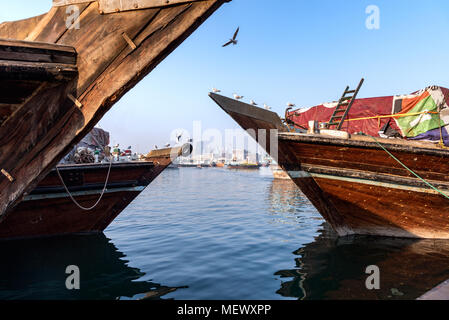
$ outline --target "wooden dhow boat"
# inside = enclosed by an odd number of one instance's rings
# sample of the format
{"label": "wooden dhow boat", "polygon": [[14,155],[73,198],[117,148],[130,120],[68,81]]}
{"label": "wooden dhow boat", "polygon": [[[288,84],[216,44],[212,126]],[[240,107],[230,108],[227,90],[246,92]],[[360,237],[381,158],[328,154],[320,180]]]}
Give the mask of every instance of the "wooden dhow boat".
{"label": "wooden dhow boat", "polygon": [[[209,96],[244,129],[251,133],[289,175],[320,213],[340,236],[356,234],[420,238],[449,239],[449,150],[442,144],[447,144],[447,134],[446,129],[449,98],[449,90],[438,87],[430,87],[407,96],[385,97],[366,99],[350,99],[368,112],[370,104],[388,107],[390,115],[380,115],[370,118],[375,124],[386,118],[401,119],[409,117],[409,122],[396,124],[402,130],[402,126],[412,128],[419,138],[419,126],[427,130],[422,137],[432,131],[441,132],[440,144],[423,140],[417,141],[401,138],[382,138],[368,130],[371,134],[351,134],[346,131],[329,129],[329,119],[338,109],[338,103],[334,104],[322,123],[318,107],[310,111],[317,121],[311,121],[311,128],[296,120],[301,111],[287,111],[285,119],[281,119],[276,113],[213,93]],[[419,107],[424,111],[418,112],[412,108]],[[317,129],[317,122],[326,129]],[[408,126],[415,120],[415,126]],[[400,105],[399,114],[395,111]]]}
{"label": "wooden dhow boat", "polygon": [[0,223],[0,239],[10,239],[40,237],[68,234],[81,234],[100,233],[161,173],[179,156],[187,156],[191,154],[192,147],[189,143],[179,147],[153,150],[141,161],[79,164],[70,164],[60,165],[53,169],[37,186],[33,191],[26,195],[20,203]]}
{"label": "wooden dhow boat", "polygon": [[2,84],[0,99],[0,140],[2,144],[0,151],[0,222],[8,213],[18,203],[25,192],[30,192],[71,149],[74,145],[81,140],[119,99],[151,71],[227,0],[172,0],[168,1],[152,0],[54,0],[52,8],[48,13],[28,19],[0,24],[0,80]]}

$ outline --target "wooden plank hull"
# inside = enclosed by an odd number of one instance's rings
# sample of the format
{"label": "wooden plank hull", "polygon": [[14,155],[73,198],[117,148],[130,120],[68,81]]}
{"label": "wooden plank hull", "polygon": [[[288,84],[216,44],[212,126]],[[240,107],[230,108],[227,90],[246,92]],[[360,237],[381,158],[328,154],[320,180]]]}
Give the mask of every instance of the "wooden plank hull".
{"label": "wooden plank hull", "polygon": [[[339,235],[360,234],[402,237],[435,238],[449,239],[449,200],[415,177],[373,142],[355,140],[356,144],[342,139],[332,139],[324,137],[281,133],[279,136],[280,150],[287,148],[294,157],[295,162],[282,164],[296,183],[323,215],[328,215],[327,219]],[[449,184],[446,176],[449,153],[440,149],[432,148],[406,148],[388,141],[381,141],[392,153],[412,170],[441,190],[449,194]],[[315,199],[316,193],[312,195],[307,185],[316,185],[320,190],[320,200]]]}
{"label": "wooden plank hull", "polygon": [[[371,137],[358,137],[354,136],[349,139],[341,139],[328,136],[287,132],[282,128],[278,134],[278,162],[322,215],[332,226],[340,236],[355,234],[376,235],[398,237],[449,239],[449,200],[420,180],[379,147],[378,141],[404,164],[442,192],[449,196],[449,152],[430,143],[426,143],[378,138],[376,143]],[[254,114],[238,112],[238,104],[244,110],[248,110],[248,105],[234,100],[229,108],[228,99],[213,99],[245,129],[269,129],[276,126],[271,113],[266,113],[266,121],[271,125],[263,125],[264,110],[260,109]]]}
{"label": "wooden plank hull", "polygon": [[[158,155],[148,157],[148,161],[117,163],[113,164],[105,193],[101,200],[94,209],[87,211],[81,209],[75,204],[67,193],[56,171],[52,170],[38,185],[31,193],[26,196],[0,224],[0,239],[8,239],[38,237],[77,233],[96,233],[101,232],[142,192],[162,171],[166,169],[177,156],[187,150],[175,149],[157,150]],[[94,205],[102,193],[110,164],[83,164],[58,167],[62,178],[74,198],[81,206],[88,208]]]}
{"label": "wooden plank hull", "polygon": [[[227,0],[206,0],[183,3],[168,6],[105,14],[100,13],[98,1],[75,4],[79,14],[73,25],[66,25],[69,18],[68,6],[53,7],[47,14],[26,20],[0,24],[0,38],[64,45],[72,47],[76,50],[77,58],[78,77],[73,89],[73,100],[61,107],[62,101],[58,105],[63,109],[63,116],[57,118],[53,121],[45,127],[45,134],[38,141],[38,146],[23,159],[15,158],[10,161],[16,165],[6,166],[8,170],[13,172],[19,167],[27,168],[16,175],[16,182],[12,185],[0,176],[0,220],[4,218],[21,199],[22,194],[31,191],[48,173],[95,125],[118,100],[150,72],[212,14],[216,10]],[[21,140],[15,137],[16,144]],[[53,93],[50,98],[56,99]],[[66,97],[66,91],[61,95]]]}

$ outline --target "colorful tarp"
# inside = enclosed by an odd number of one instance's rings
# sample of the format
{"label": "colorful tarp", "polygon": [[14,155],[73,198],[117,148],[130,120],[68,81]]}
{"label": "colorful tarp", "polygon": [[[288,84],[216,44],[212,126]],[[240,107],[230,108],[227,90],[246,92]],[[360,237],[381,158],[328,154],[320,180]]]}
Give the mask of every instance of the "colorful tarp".
{"label": "colorful tarp", "polygon": [[[357,133],[362,132],[374,136],[379,136],[379,131],[388,124],[393,129],[397,131],[405,138],[409,138],[435,141],[435,132],[425,134],[433,130],[438,129],[438,141],[443,132],[439,128],[449,124],[449,89],[435,86],[432,86],[408,95],[404,95],[370,98],[360,99],[356,99],[341,130],[351,133]],[[308,128],[309,121],[313,120],[321,123],[325,123],[329,121],[337,105],[337,102],[323,104],[306,109],[300,109],[289,112],[287,118],[300,127]],[[397,117],[387,117],[390,115],[397,115]],[[386,117],[378,118],[378,116],[388,116]]]}

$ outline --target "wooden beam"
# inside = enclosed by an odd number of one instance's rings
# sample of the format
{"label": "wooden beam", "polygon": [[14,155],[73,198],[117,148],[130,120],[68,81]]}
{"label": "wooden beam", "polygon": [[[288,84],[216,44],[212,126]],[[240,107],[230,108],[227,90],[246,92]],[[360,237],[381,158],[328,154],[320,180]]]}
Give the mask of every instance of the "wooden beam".
{"label": "wooden beam", "polygon": [[47,81],[65,81],[74,79],[78,74],[76,66],[64,64],[40,63],[0,60],[0,80],[24,80]]}
{"label": "wooden beam", "polygon": [[174,5],[181,4],[196,2],[205,0],[98,0],[100,13],[105,13],[103,14],[111,13],[137,10],[141,9],[158,8]]}
{"label": "wooden beam", "polygon": [[45,43],[24,41],[0,39],[0,60],[11,60],[29,62],[56,63],[76,65],[77,59],[76,51],[73,47],[49,43]]}
{"label": "wooden beam", "polygon": [[53,6],[56,7],[70,5],[74,5],[84,3],[94,2],[97,0],[53,0]]}

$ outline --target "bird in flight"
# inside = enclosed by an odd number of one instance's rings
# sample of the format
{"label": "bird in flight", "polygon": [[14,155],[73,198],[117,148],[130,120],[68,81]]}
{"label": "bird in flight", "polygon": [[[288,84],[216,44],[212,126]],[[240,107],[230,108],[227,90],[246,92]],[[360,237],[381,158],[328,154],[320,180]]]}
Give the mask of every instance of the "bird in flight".
{"label": "bird in flight", "polygon": [[244,98],[244,96],[237,95],[235,92],[233,95],[236,100],[240,100]]}
{"label": "bird in flight", "polygon": [[290,103],[287,103],[287,106],[290,107],[295,107],[296,105],[292,103],[288,102]]}
{"label": "bird in flight", "polygon": [[237,45],[238,42],[237,37],[237,36],[239,32],[239,27],[238,27],[234,34],[233,38],[229,40],[229,41],[222,46],[223,47],[225,47],[231,44],[236,45]]}
{"label": "bird in flight", "polygon": [[176,137],[177,143],[180,143],[181,138],[183,134],[182,131],[181,133],[177,133]]}
{"label": "bird in flight", "polygon": [[212,88],[212,91],[215,93],[220,93],[221,91],[221,90],[214,88]]}
{"label": "bird in flight", "polygon": [[255,106],[259,105],[253,100],[250,100],[250,104],[254,106]]}

